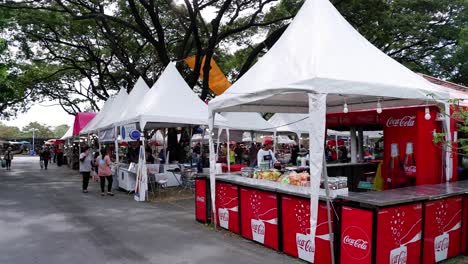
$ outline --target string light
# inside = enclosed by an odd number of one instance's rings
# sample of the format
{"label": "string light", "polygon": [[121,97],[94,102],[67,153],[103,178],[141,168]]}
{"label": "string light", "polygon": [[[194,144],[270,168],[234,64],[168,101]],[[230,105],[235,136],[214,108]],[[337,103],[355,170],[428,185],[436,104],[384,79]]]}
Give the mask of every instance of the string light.
{"label": "string light", "polygon": [[430,120],[431,118],[430,111],[428,106],[426,106],[425,109],[425,114],[424,118],[427,120]]}
{"label": "string light", "polygon": [[380,100],[380,98],[377,103],[376,113],[377,112],[379,114],[383,113],[382,112],[382,106]]}
{"label": "string light", "polygon": [[346,102],[345,101],[343,109],[343,113],[345,113],[345,114],[349,112],[348,106]]}

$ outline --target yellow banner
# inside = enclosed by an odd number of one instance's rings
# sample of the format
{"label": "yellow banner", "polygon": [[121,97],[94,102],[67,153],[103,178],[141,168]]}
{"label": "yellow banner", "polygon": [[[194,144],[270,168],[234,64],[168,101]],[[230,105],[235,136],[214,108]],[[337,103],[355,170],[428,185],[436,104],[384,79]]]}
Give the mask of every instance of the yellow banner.
{"label": "yellow banner", "polygon": [[[209,75],[209,87],[216,95],[220,95],[221,94],[231,86],[231,83],[230,83],[213,58],[212,57],[210,65],[211,63],[211,69]],[[192,55],[192,57],[187,58],[183,61],[188,65],[193,71],[195,67],[195,61],[196,57]],[[202,60],[202,66],[200,72],[200,79],[203,80],[203,66],[205,63],[205,57],[203,57]]]}

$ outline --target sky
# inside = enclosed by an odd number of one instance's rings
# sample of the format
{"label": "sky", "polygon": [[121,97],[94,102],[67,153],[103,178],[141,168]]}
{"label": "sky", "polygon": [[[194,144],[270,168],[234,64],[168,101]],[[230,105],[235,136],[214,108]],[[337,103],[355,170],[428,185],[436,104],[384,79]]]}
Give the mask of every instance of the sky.
{"label": "sky", "polygon": [[60,105],[56,105],[56,103],[52,101],[47,101],[32,106],[29,111],[23,114],[18,114],[18,116],[10,121],[0,120],[3,123],[9,126],[15,126],[21,128],[27,125],[31,122],[37,122],[48,125],[53,127],[64,124],[71,125],[74,121],[74,116],[69,115],[62,109]]}

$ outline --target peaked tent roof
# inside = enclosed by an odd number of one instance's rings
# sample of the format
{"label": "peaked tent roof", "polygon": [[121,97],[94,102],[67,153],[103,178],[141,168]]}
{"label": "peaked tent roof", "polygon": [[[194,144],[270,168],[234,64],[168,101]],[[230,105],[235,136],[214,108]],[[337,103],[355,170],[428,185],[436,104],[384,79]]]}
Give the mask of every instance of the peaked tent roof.
{"label": "peaked tent roof", "polygon": [[[397,62],[372,45],[348,23],[328,0],[306,0],[291,24],[272,48],[246,73],[223,94],[212,100],[209,105],[211,111],[308,112],[308,98],[303,93],[314,93],[327,94],[327,108],[342,107],[345,95],[348,104],[360,104],[354,107],[372,108],[367,103],[374,105],[378,98],[385,97],[386,100],[393,100],[397,98],[427,100],[427,94],[432,93],[436,99],[448,99],[446,92],[440,91],[422,77]],[[388,108],[393,102],[384,101],[383,106]]]}
{"label": "peaked tent roof", "polygon": [[[169,63],[166,68],[152,88],[145,94],[137,109],[135,116],[122,121],[122,123],[140,122],[141,130],[149,123],[154,127],[164,127],[177,126],[189,124],[196,125],[208,125],[208,107],[192,90],[187,84],[178,71],[173,63]],[[218,119],[217,125],[225,125],[226,120],[222,117],[218,115],[216,119]]]}
{"label": "peaked tent roof", "polygon": [[136,115],[136,113],[138,106],[143,99],[145,95],[150,89],[150,88],[143,79],[144,78],[139,77],[133,88],[129,94],[126,101],[124,106],[122,108],[121,112],[117,113],[116,114],[114,123],[118,123],[124,120],[126,120]]}
{"label": "peaked tent roof", "polygon": [[63,140],[73,137],[73,132],[74,126],[70,126],[68,130],[66,132],[60,139]]}
{"label": "peaked tent roof", "polygon": [[115,119],[117,114],[121,112],[122,108],[127,100],[128,96],[128,93],[127,93],[125,88],[121,88],[121,89],[113,101],[112,105],[109,108],[106,112],[101,121],[97,124],[96,125],[95,130],[103,129],[108,128],[112,125],[116,119]]}
{"label": "peaked tent roof", "polygon": [[261,114],[257,113],[249,112],[226,112],[220,114],[227,120],[227,124],[225,128],[233,130],[238,130],[259,131],[263,131],[267,132],[270,131],[274,131],[271,124],[263,118]]}
{"label": "peaked tent roof", "polygon": [[96,115],[96,113],[94,112],[80,112],[75,115],[75,118],[73,128],[73,135],[79,135],[82,129],[86,127],[89,122],[93,120]]}
{"label": "peaked tent roof", "polygon": [[108,111],[110,110],[111,106],[114,102],[115,96],[108,98],[101,109],[96,115],[81,131],[82,134],[89,133],[97,130],[97,127],[103,119]]}

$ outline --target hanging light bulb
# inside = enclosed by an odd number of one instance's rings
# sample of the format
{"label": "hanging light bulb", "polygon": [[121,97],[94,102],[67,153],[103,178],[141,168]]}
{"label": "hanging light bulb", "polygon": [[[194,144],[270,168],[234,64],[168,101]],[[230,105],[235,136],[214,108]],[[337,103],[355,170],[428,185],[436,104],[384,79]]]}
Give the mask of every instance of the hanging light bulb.
{"label": "hanging light bulb", "polygon": [[424,118],[427,120],[430,120],[431,118],[429,107],[426,106],[425,109],[425,114]]}
{"label": "hanging light bulb", "polygon": [[343,113],[348,113],[349,111],[347,103],[345,102],[344,104]]}
{"label": "hanging light bulb", "polygon": [[382,106],[380,100],[377,102],[377,106],[376,111],[379,115],[380,114],[382,113]]}

